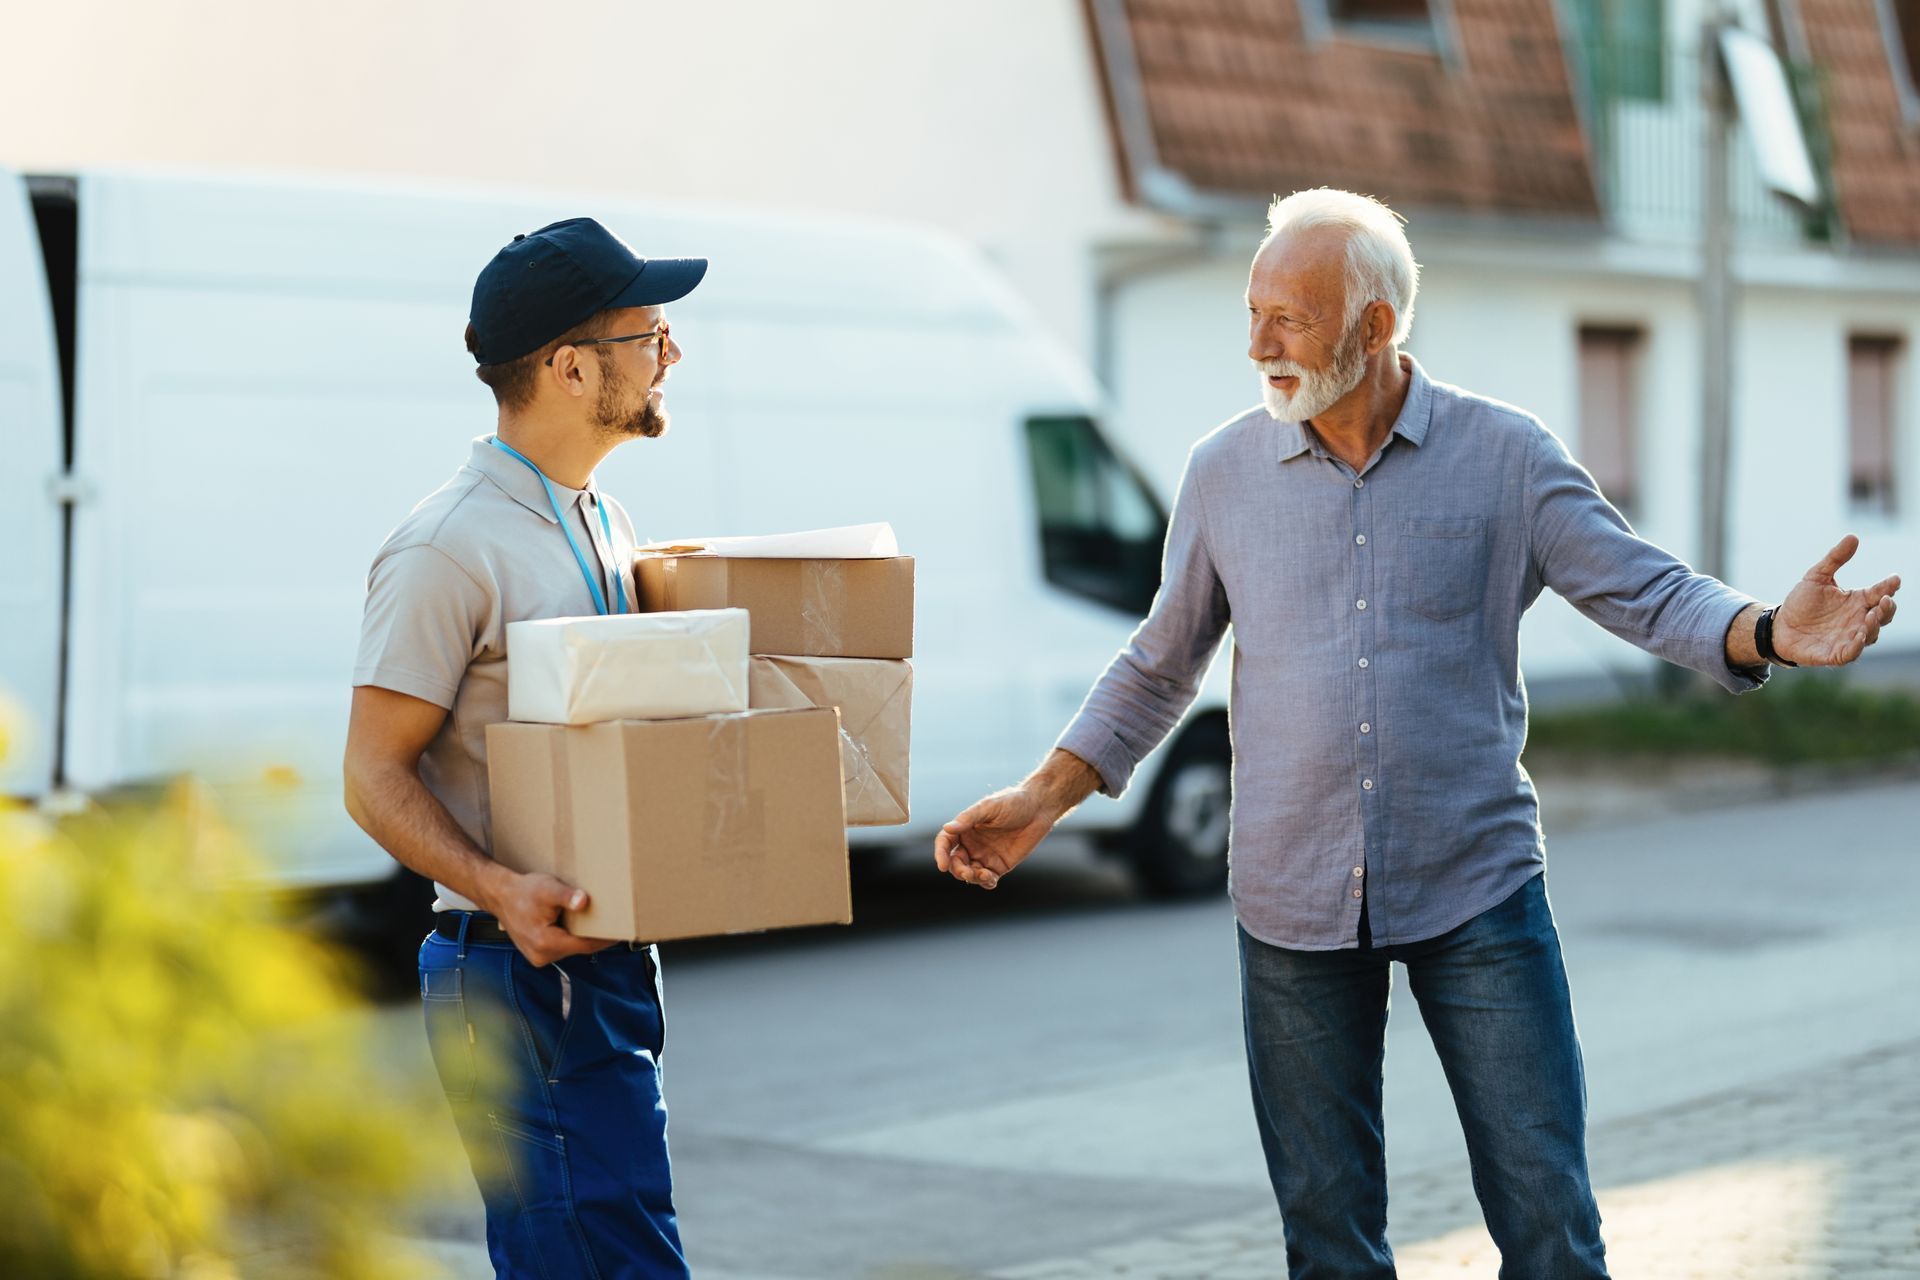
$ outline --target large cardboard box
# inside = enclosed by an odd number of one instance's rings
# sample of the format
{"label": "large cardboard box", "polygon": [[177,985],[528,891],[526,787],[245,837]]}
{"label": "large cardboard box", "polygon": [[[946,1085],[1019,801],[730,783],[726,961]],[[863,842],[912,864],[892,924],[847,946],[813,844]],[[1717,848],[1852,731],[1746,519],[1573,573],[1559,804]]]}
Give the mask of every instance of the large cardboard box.
{"label": "large cardboard box", "polygon": [[662,719],[745,711],[748,705],[747,672],[749,621],[744,609],[556,618],[507,624],[509,720],[578,725],[618,719]]}
{"label": "large cardboard box", "polygon": [[898,825],[909,821],[909,761],[912,676],[911,663],[899,660],[757,656],[750,661],[750,705],[756,708],[834,707],[838,708],[847,821],[850,826]]}
{"label": "large cardboard box", "polygon": [[580,936],[655,941],[852,920],[837,714],[828,708],[655,721],[624,720],[577,727],[506,722],[487,726],[494,858],[515,870],[549,872],[590,893],[588,908],[565,915],[566,928]]}
{"label": "large cardboard box", "polygon": [[909,659],[913,653],[914,563],[911,557],[854,559],[747,558],[708,554],[643,554],[635,561],[641,608],[650,612],[744,607],[751,616],[750,653],[884,659]]}

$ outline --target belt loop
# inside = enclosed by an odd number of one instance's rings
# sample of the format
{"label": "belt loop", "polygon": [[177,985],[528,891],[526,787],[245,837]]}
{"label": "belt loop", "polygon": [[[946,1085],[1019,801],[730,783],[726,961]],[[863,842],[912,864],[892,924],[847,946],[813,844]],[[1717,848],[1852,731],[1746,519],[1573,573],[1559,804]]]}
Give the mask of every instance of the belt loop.
{"label": "belt loop", "polygon": [[457,940],[459,946],[458,959],[464,962],[467,958],[467,941],[469,928],[472,918],[472,912],[460,912]]}

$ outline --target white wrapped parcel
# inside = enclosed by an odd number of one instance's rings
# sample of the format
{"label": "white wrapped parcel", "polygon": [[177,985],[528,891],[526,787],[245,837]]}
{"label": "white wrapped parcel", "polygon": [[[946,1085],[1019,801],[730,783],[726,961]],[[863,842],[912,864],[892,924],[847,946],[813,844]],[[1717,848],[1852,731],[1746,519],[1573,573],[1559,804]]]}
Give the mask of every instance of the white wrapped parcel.
{"label": "white wrapped parcel", "polygon": [[748,708],[749,613],[742,608],[562,618],[511,623],[506,627],[508,650],[508,716],[515,721],[578,725],[621,719],[668,719],[740,712]]}

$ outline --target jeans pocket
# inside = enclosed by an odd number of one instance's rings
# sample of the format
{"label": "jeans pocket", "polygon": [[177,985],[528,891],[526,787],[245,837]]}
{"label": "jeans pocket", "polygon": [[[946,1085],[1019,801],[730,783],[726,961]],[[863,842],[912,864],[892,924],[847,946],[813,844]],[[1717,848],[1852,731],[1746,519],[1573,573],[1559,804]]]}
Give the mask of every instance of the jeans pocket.
{"label": "jeans pocket", "polygon": [[558,1029],[554,1037],[550,1056],[547,1061],[546,1076],[549,1083],[557,1083],[561,1076],[569,1034],[575,1025],[574,1010],[575,1000],[591,991],[577,991],[574,981],[560,961],[549,966],[558,982]]}
{"label": "jeans pocket", "polygon": [[1402,527],[1400,585],[1403,599],[1410,610],[1431,620],[1443,621],[1475,612],[1485,597],[1488,562],[1486,523],[1484,517],[1454,517],[1450,518],[1407,518]]}
{"label": "jeans pocket", "polygon": [[423,968],[420,972],[424,1016],[430,1051],[445,1092],[450,1101],[460,1103],[471,1101],[478,1085],[474,1028],[468,1018],[464,994],[463,971],[458,968]]}

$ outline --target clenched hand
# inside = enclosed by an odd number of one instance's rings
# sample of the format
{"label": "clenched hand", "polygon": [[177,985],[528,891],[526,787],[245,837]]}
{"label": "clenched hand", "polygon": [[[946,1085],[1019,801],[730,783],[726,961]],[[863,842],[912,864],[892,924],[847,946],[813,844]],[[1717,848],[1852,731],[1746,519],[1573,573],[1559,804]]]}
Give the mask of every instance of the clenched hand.
{"label": "clenched hand", "polygon": [[518,873],[485,905],[509,934],[518,950],[536,968],[566,957],[598,951],[613,945],[613,941],[578,937],[558,923],[562,910],[581,910],[588,904],[588,894],[552,876],[540,873]]}

